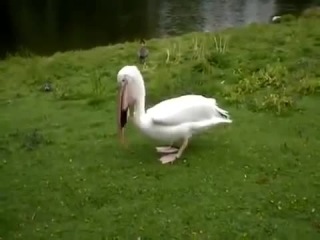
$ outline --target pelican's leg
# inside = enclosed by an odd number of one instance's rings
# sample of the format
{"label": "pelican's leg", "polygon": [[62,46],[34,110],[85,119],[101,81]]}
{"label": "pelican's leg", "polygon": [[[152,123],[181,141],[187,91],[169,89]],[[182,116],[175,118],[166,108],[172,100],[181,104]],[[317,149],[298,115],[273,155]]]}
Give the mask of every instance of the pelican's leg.
{"label": "pelican's leg", "polygon": [[162,164],[164,164],[175,161],[176,159],[180,158],[182,154],[188,145],[189,138],[185,138],[180,148],[179,149],[178,153],[174,154],[169,154],[164,156],[160,158],[160,162],[161,160]]}

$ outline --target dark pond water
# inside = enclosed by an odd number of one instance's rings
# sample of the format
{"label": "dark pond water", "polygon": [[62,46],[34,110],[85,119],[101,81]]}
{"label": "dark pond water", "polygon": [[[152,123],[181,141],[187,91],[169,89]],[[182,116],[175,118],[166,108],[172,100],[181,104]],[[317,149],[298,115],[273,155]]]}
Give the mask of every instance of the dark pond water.
{"label": "dark pond water", "polygon": [[171,35],[177,35],[192,31],[212,31],[231,26],[238,26],[255,22],[268,22],[273,15],[289,13],[298,14],[304,9],[312,4],[314,0],[188,0],[0,0],[0,25],[1,29],[0,46],[0,56],[2,57],[8,52],[13,52],[23,48],[28,49],[36,54],[47,55],[55,52],[76,49],[86,49],[106,44],[133,40],[141,38],[163,37]]}

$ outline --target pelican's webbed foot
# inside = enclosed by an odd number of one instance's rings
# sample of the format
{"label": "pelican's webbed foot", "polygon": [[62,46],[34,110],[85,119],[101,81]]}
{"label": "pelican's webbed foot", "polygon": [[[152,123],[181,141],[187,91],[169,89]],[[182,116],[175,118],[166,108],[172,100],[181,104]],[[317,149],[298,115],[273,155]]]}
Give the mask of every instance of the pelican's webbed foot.
{"label": "pelican's webbed foot", "polygon": [[186,148],[188,144],[189,138],[185,138],[182,144],[177,153],[173,153],[169,154],[166,155],[161,157],[160,160],[162,163],[163,164],[171,163],[175,161],[176,159],[180,158],[182,154]]}
{"label": "pelican's webbed foot", "polygon": [[160,160],[162,163],[163,164],[171,163],[175,161],[178,157],[177,154],[169,154],[165,155],[160,158]]}
{"label": "pelican's webbed foot", "polygon": [[156,147],[156,149],[158,153],[167,154],[177,153],[178,151],[178,149],[170,146],[164,146],[162,147]]}

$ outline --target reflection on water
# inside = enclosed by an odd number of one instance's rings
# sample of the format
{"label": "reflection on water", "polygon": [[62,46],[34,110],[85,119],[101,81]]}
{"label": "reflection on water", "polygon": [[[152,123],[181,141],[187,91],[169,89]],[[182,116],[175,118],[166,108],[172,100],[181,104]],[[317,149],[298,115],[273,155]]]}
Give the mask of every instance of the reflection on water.
{"label": "reflection on water", "polygon": [[0,23],[2,31],[0,41],[0,56],[9,51],[14,51],[20,47],[27,48],[38,54],[52,54],[53,52],[74,49],[84,49],[116,42],[130,41],[139,38],[161,37],[181,34],[192,31],[213,31],[223,28],[248,24],[254,22],[267,22],[273,14],[291,13],[297,14],[312,3],[312,0],[301,1],[297,0],[189,0],[79,0],[35,0],[31,1],[15,0],[0,0]]}
{"label": "reflection on water", "polygon": [[[204,29],[210,31],[215,31],[213,30],[234,26],[238,26],[255,22],[265,22],[269,21],[270,17],[276,12],[276,6],[274,1],[240,0],[232,0],[228,1],[222,1],[214,2],[216,1],[211,1],[206,5],[203,6],[205,21]],[[216,14],[212,14],[213,11],[218,8],[222,10],[222,11]]]}

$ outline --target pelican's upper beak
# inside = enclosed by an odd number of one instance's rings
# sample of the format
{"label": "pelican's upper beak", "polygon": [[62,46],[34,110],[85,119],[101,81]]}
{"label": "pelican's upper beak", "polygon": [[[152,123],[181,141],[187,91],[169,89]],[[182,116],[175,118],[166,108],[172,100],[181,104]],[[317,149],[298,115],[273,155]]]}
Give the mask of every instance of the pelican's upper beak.
{"label": "pelican's upper beak", "polygon": [[120,137],[121,144],[122,143],[124,143],[124,128],[127,123],[128,119],[128,114],[129,108],[133,103],[133,98],[128,87],[128,83],[126,82],[123,84],[122,84],[119,90],[118,95],[118,130]]}

